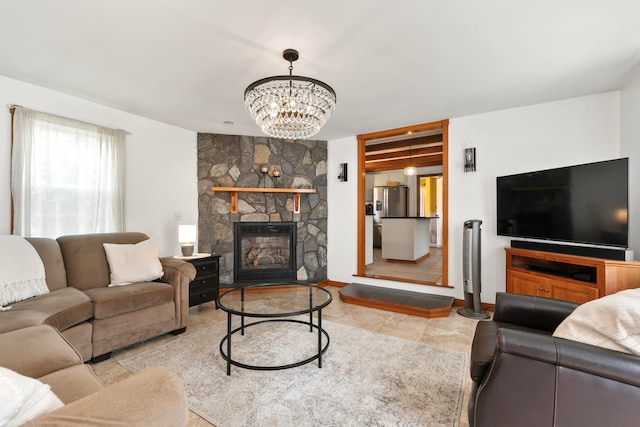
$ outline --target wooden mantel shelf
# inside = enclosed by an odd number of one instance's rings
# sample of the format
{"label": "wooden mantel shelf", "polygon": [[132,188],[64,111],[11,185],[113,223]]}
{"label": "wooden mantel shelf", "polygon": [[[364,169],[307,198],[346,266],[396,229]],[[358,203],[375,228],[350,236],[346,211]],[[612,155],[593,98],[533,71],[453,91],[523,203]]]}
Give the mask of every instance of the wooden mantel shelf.
{"label": "wooden mantel shelf", "polygon": [[300,213],[300,194],[304,193],[308,194],[312,193],[316,193],[316,189],[290,188],[264,188],[242,187],[217,187],[215,186],[210,189],[215,192],[229,192],[231,196],[231,213],[238,213],[238,193],[241,192],[266,193],[288,193],[293,194],[294,206],[294,213]]}

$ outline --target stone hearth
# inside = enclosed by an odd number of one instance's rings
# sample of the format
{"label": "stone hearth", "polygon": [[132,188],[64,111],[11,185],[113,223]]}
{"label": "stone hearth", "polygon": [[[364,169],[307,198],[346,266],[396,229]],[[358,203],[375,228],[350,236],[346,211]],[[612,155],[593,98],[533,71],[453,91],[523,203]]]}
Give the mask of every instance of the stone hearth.
{"label": "stone hearth", "polygon": [[[208,134],[198,134],[199,251],[220,254],[220,284],[234,284],[234,244],[233,231],[235,222],[268,222],[295,221],[297,230],[296,259],[296,275],[298,280],[317,282],[327,279],[326,257],[327,249],[327,141],[298,140],[290,143],[277,138]],[[238,214],[231,214],[230,196],[229,192],[212,192],[211,186],[230,187],[247,187],[316,188],[316,194],[302,194],[300,200],[300,214],[293,213],[293,195],[283,193],[239,193]]]}

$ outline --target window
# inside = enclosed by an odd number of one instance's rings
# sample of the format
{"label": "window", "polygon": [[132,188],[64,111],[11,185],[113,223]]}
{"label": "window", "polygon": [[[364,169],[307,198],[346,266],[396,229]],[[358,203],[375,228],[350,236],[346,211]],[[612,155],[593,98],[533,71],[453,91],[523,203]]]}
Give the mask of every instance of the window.
{"label": "window", "polygon": [[31,110],[16,106],[13,115],[12,175],[11,180],[13,204],[13,233],[22,236],[55,237],[59,235],[123,231],[124,203],[124,146],[125,132]]}

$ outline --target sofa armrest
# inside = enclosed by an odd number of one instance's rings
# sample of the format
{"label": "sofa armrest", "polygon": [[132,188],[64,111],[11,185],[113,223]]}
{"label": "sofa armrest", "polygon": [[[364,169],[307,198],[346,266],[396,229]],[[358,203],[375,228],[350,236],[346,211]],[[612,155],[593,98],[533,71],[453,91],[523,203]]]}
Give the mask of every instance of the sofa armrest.
{"label": "sofa armrest", "polygon": [[638,408],[640,400],[640,357],[551,336],[519,330],[497,329],[497,347],[491,366],[470,402],[470,425],[475,427],[505,425],[524,427],[560,425],[569,427],[610,425],[612,414],[620,414],[620,418],[615,418],[615,424],[621,426],[637,426]]}
{"label": "sofa armrest", "polygon": [[163,367],[154,367],[62,407],[50,413],[35,419],[24,425],[31,426],[89,426],[186,426],[188,422],[188,410],[186,394],[180,380],[174,373]]}
{"label": "sofa armrest", "polygon": [[496,294],[496,302],[493,320],[497,322],[507,323],[533,329],[541,330],[549,332],[553,332],[557,327],[578,305],[570,302],[540,297],[500,292]]}
{"label": "sofa armrest", "polygon": [[83,359],[71,344],[54,328],[48,325],[37,325],[0,334],[0,365],[26,376],[36,378],[76,365],[83,364]]}
{"label": "sofa armrest", "polygon": [[174,287],[174,299],[176,307],[176,329],[185,328],[188,322],[189,296],[189,284],[195,277],[197,272],[194,266],[190,263],[180,259],[166,257],[160,259],[163,268],[164,274],[160,281],[170,284]]}

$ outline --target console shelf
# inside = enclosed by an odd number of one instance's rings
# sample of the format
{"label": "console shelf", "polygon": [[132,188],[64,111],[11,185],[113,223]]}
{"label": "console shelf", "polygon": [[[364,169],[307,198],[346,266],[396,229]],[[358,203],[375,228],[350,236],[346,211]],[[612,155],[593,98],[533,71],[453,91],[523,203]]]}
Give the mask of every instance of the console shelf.
{"label": "console shelf", "polygon": [[523,249],[505,248],[506,254],[506,290],[510,293],[524,294],[564,300],[579,303],[590,301],[621,290],[640,287],[640,263],[570,255]]}

